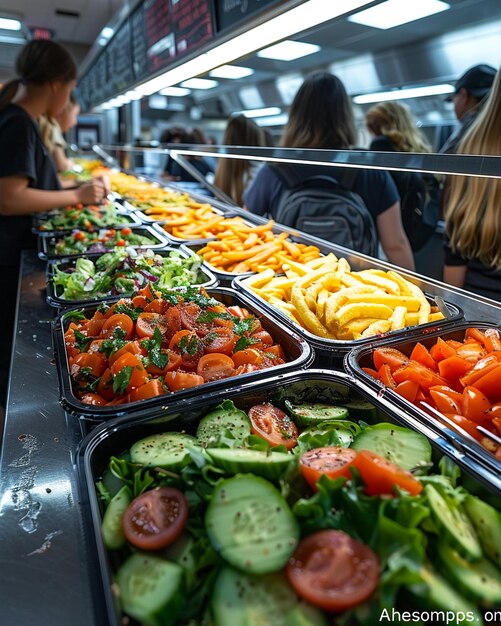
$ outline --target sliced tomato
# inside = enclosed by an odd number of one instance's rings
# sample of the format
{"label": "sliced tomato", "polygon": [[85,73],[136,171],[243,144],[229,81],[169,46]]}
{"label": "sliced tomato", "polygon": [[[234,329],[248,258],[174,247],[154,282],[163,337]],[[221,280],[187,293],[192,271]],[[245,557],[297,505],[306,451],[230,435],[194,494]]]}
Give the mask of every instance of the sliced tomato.
{"label": "sliced tomato", "polygon": [[450,339],[446,340],[446,343],[455,350],[456,350],[462,346],[463,346],[463,343],[459,341]]}
{"label": "sliced tomato", "polygon": [[173,543],[182,533],[187,524],[188,514],[188,503],[183,493],[177,489],[170,487],[161,487],[144,493],[133,500],[124,513],[122,523],[124,533],[127,540],[136,547],[142,550],[159,550]]}
{"label": "sliced tomato", "polygon": [[91,405],[96,406],[103,406],[107,404],[107,401],[101,396],[97,394],[89,392],[85,392],[80,398],[82,403]]}
{"label": "sliced tomato", "polygon": [[461,414],[461,404],[449,395],[443,392],[432,389],[430,389],[429,392],[432,400],[437,410],[443,413],[454,413]]}
{"label": "sliced tomato", "polygon": [[137,341],[133,341],[127,343],[121,348],[110,355],[108,359],[108,365],[111,367],[117,359],[121,357],[123,354],[128,353],[136,355],[142,354],[141,348]]}
{"label": "sliced tomato", "polygon": [[435,371],[438,371],[438,367],[436,362],[431,355],[427,348],[419,342],[414,346],[409,359],[416,361],[429,368]]}
{"label": "sliced tomato", "polygon": [[231,329],[223,326],[211,328],[211,331],[204,337],[204,349],[206,353],[220,353],[228,355],[231,355],[235,346],[237,339]]}
{"label": "sliced tomato", "polygon": [[472,368],[472,363],[455,355],[441,360],[438,364],[438,368],[440,375],[450,381],[457,381]]}
{"label": "sliced tomato", "polygon": [[367,374],[373,378],[380,381],[378,372],[375,369],[366,367],[362,367],[362,370]]}
{"label": "sliced tomato", "polygon": [[242,320],[251,316],[250,312],[245,308],[238,306],[230,306],[226,308],[227,312]]}
{"label": "sliced tomato", "polygon": [[90,336],[97,337],[101,332],[104,325],[106,319],[103,315],[96,311],[96,314],[88,321],[86,330],[89,337]]}
{"label": "sliced tomato", "polygon": [[493,404],[490,408],[487,413],[489,417],[489,419],[495,420],[496,419],[501,419],[501,403],[496,403],[498,404]]}
{"label": "sliced tomato", "polygon": [[169,343],[169,348],[172,350],[180,350],[179,345],[184,337],[188,338],[193,335],[192,331],[185,329],[184,330],[180,330],[175,333],[171,339]]}
{"label": "sliced tomato", "polygon": [[255,349],[251,348],[246,348],[248,349],[241,350],[233,354],[232,357],[235,367],[249,364],[258,367],[262,364],[263,357],[262,353]]}
{"label": "sliced tomato", "polygon": [[397,385],[392,375],[390,367],[387,363],[383,363],[378,371],[378,377],[381,382],[386,386],[390,388],[396,388]]}
{"label": "sliced tomato", "polygon": [[251,423],[251,431],[256,435],[260,437],[273,446],[284,445],[287,449],[291,449],[297,445],[298,430],[291,418],[278,408],[269,403],[263,403],[252,407],[248,413]]}
{"label": "sliced tomato", "polygon": [[460,378],[460,383],[464,386],[475,385],[476,381],[491,371],[497,368],[500,363],[494,354],[490,354],[480,359],[465,375]]}
{"label": "sliced tomato", "polygon": [[409,357],[398,350],[393,348],[379,348],[373,351],[373,359],[375,367],[378,372],[383,364],[387,364],[392,372],[405,364],[409,361]]}
{"label": "sliced tomato", "polygon": [[361,450],[353,462],[352,465],[358,469],[366,490],[369,495],[391,495],[395,493],[394,488],[397,486],[407,491],[412,495],[417,495],[422,492],[423,487],[421,483],[409,472],[392,463],[383,457],[371,451],[365,450]]}
{"label": "sliced tomato", "polygon": [[257,371],[259,368],[256,366],[249,364],[245,364],[237,367],[236,367],[235,371],[234,376],[239,376],[245,374],[251,373]]}
{"label": "sliced tomato", "polygon": [[321,476],[325,475],[332,479],[340,477],[351,479],[350,467],[357,455],[356,451],[350,448],[345,448],[334,446],[311,449],[300,456],[299,466],[302,474],[305,479],[313,490],[317,491],[316,483]]}
{"label": "sliced tomato", "polygon": [[170,341],[170,340],[176,333],[182,329],[180,311],[178,306],[174,306],[167,309],[164,313],[165,317],[167,321],[167,329],[165,333],[165,337],[166,341]]}
{"label": "sliced tomato", "polygon": [[379,579],[379,565],[377,557],[370,548],[341,531],[333,530],[324,530],[310,535],[303,539],[290,559],[286,569],[287,576],[292,587],[300,597],[310,604],[330,612],[339,612],[348,610],[366,601],[378,587]]}
{"label": "sliced tomato", "polygon": [[162,383],[159,379],[155,379],[149,381],[133,390],[128,396],[128,402],[134,402],[144,400],[151,398],[160,396],[165,394],[166,390]]}
{"label": "sliced tomato", "polygon": [[406,380],[401,383],[395,387],[394,391],[407,400],[413,403],[415,402],[419,389],[419,385],[415,382],[410,380]]}
{"label": "sliced tomato", "polygon": [[485,336],[484,332],[479,329],[475,328],[469,328],[466,330],[465,337],[467,338],[471,338],[478,342],[479,344],[484,345],[485,341]]}
{"label": "sliced tomato", "polygon": [[86,352],[89,353],[100,353],[100,348],[102,344],[103,340],[99,339],[100,340],[93,340],[87,347]]}
{"label": "sliced tomato", "polygon": [[97,389],[98,394],[104,398],[108,401],[111,401],[115,396],[113,389],[113,375],[110,369],[108,367],[102,375],[98,384]]}
{"label": "sliced tomato", "polygon": [[233,360],[228,356],[221,353],[213,353],[202,356],[198,362],[196,370],[198,375],[202,376],[205,382],[209,382],[224,379],[233,376],[235,370]]}
{"label": "sliced tomato", "polygon": [[448,386],[440,385],[430,387],[428,391],[431,393],[431,390],[438,391],[447,395],[453,399],[460,406],[462,406],[463,400],[463,396],[462,392],[457,391]]}
{"label": "sliced tomato", "polygon": [[115,361],[111,367],[112,376],[117,376],[126,367],[132,368],[129,382],[125,391],[126,393],[130,393],[135,387],[138,387],[146,383],[149,377],[148,373],[144,367],[140,358],[136,355],[126,352]]}
{"label": "sliced tomato", "polygon": [[137,295],[145,297],[146,300],[151,301],[157,298],[160,294],[153,289],[152,283],[148,283],[145,287],[140,290],[138,290]]}
{"label": "sliced tomato", "polygon": [[195,331],[181,330],[174,335],[169,344],[169,348],[179,353],[182,360],[181,367],[186,370],[192,371],[196,370],[198,363],[204,352],[204,348],[203,343]]}
{"label": "sliced tomato", "polygon": [[181,328],[193,331],[202,336],[206,335],[209,331],[211,324],[206,322],[200,321],[203,311],[201,307],[193,302],[180,307]]}
{"label": "sliced tomato", "polygon": [[134,328],[134,322],[128,315],[121,313],[114,314],[105,320],[101,332],[101,337],[106,338],[113,337],[114,333],[117,328],[121,328],[126,333],[125,338],[128,339],[132,336]]}
{"label": "sliced tomato", "polygon": [[250,335],[251,339],[257,340],[258,342],[253,344],[254,348],[266,352],[268,348],[273,345],[273,339],[270,334],[264,330],[261,330],[254,332]]}
{"label": "sliced tomato", "polygon": [[501,363],[496,366],[498,367],[493,368],[487,373],[486,373],[474,383],[475,388],[485,394],[493,404],[494,403],[501,401]]}
{"label": "sliced tomato", "polygon": [[501,340],[500,335],[498,329],[490,328],[485,331],[485,347],[488,353],[492,352],[501,351]]}
{"label": "sliced tomato", "polygon": [[190,372],[184,372],[177,370],[173,371],[170,371],[165,374],[165,382],[171,392],[174,392],[202,385],[206,381],[200,376]]}
{"label": "sliced tomato", "polygon": [[492,423],[496,429],[499,435],[501,435],[501,417],[496,417],[492,419]]}
{"label": "sliced tomato", "polygon": [[144,311],[150,313],[155,313],[160,314],[164,312],[165,308],[165,301],[162,299],[155,299],[148,303],[147,303],[145,307],[144,306]]}
{"label": "sliced tomato", "polygon": [[161,334],[164,336],[168,328],[167,318],[164,315],[149,311],[151,312],[146,312],[140,313],[136,323],[136,331],[138,336],[144,338],[149,338],[153,337],[155,329],[158,328]]}
{"label": "sliced tomato", "polygon": [[269,346],[266,350],[266,354],[269,355],[273,355],[284,362],[286,361],[285,354],[282,348],[279,344],[274,344],[276,345]]}
{"label": "sliced tomato", "polygon": [[477,424],[468,419],[461,415],[453,413],[445,414],[444,415],[461,428],[469,434],[475,439],[480,442],[483,436],[477,429]]}
{"label": "sliced tomato", "polygon": [[456,355],[455,349],[450,346],[443,340],[439,336],[435,345],[430,348],[430,353],[433,359],[437,362],[442,360]]}
{"label": "sliced tomato", "polygon": [[481,392],[478,388],[471,386],[467,386],[463,391],[463,410],[461,414],[468,419],[473,421],[478,424],[485,426],[489,425],[491,419],[489,415],[489,411],[491,408],[491,403],[484,393]]}
{"label": "sliced tomato", "polygon": [[456,349],[456,354],[460,357],[473,364],[486,355],[485,349],[478,343],[472,340],[468,343],[465,343]]}
{"label": "sliced tomato", "polygon": [[406,380],[412,380],[417,383],[418,383],[421,388],[427,389],[432,386],[439,385],[447,385],[447,381],[432,370],[416,362],[409,362],[393,372],[393,377],[396,383],[399,384]]}
{"label": "sliced tomato", "polygon": [[91,353],[83,352],[75,355],[73,362],[70,369],[71,375],[74,379],[78,380],[86,377],[89,375],[98,379],[103,374],[107,367],[106,358],[100,353]]}

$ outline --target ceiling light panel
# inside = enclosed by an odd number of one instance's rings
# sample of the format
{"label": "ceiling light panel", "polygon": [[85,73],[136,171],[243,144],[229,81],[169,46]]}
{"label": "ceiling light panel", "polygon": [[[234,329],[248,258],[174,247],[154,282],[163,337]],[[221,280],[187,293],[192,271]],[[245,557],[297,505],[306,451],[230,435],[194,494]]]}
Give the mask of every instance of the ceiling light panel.
{"label": "ceiling light panel", "polygon": [[243,110],[235,113],[235,115],[243,115],[248,118],[257,118],[261,117],[278,115],[282,113],[282,110],[278,107],[265,107],[263,108],[247,110]]}
{"label": "ceiling light panel", "polygon": [[0,18],[0,29],[6,30],[17,31],[21,30],[22,25],[20,21],[16,19],[1,17]]}
{"label": "ceiling light panel", "polygon": [[352,15],[347,18],[349,21],[371,27],[385,30],[423,18],[450,9],[450,4],[441,0],[421,0],[417,1],[401,0],[387,0],[387,1],[375,6]]}
{"label": "ceiling light panel", "polygon": [[385,101],[391,101],[421,97],[441,95],[455,92],[455,87],[450,84],[441,84],[439,85],[432,85],[413,88],[409,88],[358,95],[353,98],[353,102],[356,104],[364,104],[375,103]]}
{"label": "ceiling light panel", "polygon": [[164,89],[159,92],[162,95],[170,97],[183,97],[187,96],[191,94],[191,90],[187,88],[181,87],[169,87]]}
{"label": "ceiling light panel", "polygon": [[320,51],[320,46],[313,44],[294,41],[290,40],[286,40],[257,52],[258,57],[276,60],[286,61],[290,61],[298,59]]}
{"label": "ceiling light panel", "polygon": [[214,88],[218,85],[218,82],[213,80],[197,78],[191,78],[181,83],[181,87],[183,87],[191,89],[206,90]]}
{"label": "ceiling light panel", "polygon": [[264,117],[256,119],[256,123],[260,126],[279,126],[286,125],[288,121],[288,116],[285,112],[284,114],[273,116]]}
{"label": "ceiling light panel", "polygon": [[223,65],[217,68],[216,68],[209,73],[210,76],[215,78],[232,79],[238,79],[246,77],[254,74],[254,69],[245,67],[233,65]]}

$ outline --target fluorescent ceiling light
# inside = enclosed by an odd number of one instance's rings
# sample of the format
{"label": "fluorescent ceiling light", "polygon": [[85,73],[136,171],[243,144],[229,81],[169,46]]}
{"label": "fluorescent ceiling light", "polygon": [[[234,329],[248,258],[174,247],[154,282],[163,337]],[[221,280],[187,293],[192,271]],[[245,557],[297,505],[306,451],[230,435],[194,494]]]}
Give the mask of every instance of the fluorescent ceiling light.
{"label": "fluorescent ceiling light", "polygon": [[4,35],[0,35],[0,43],[14,44],[21,45],[25,44],[26,40],[22,37],[17,37]]}
{"label": "fluorescent ceiling light", "polygon": [[19,20],[10,18],[0,17],[0,29],[7,30],[17,31],[21,30],[22,26],[21,22]]}
{"label": "fluorescent ceiling light", "polygon": [[244,32],[196,57],[144,83],[136,88],[144,95],[149,95],[167,87],[175,85],[190,78],[207,72],[222,65],[230,63],[257,50],[270,45],[281,39],[285,39],[325,22],[331,20],[368,4],[372,0],[337,0],[336,2],[323,0],[309,0],[280,15]]}
{"label": "fluorescent ceiling light", "polygon": [[156,94],[149,97],[148,101],[148,105],[150,109],[166,109],[167,107],[167,98],[164,96]]}
{"label": "fluorescent ceiling light", "polygon": [[131,99],[126,95],[124,94],[117,96],[117,100],[122,104],[126,104],[130,103]]}
{"label": "fluorescent ceiling light", "polygon": [[191,78],[181,83],[181,86],[186,88],[202,90],[206,90],[214,88],[218,85],[218,82],[213,80],[207,79],[195,78]]}
{"label": "fluorescent ceiling light", "polygon": [[360,95],[353,97],[353,102],[357,104],[364,104],[375,103],[385,101],[391,101],[405,99],[438,95],[452,93],[455,91],[455,87],[450,84],[443,84],[439,85],[435,85],[412,88],[406,88]]}
{"label": "fluorescent ceiling light", "polygon": [[142,95],[138,93],[138,92],[134,90],[130,90],[125,93],[125,96],[129,98],[129,100],[140,100],[142,97]]}
{"label": "fluorescent ceiling light", "polygon": [[288,121],[288,114],[283,114],[279,115],[260,118],[256,119],[256,123],[260,126],[277,126],[286,125]]}
{"label": "fluorescent ceiling light", "polygon": [[110,27],[104,27],[101,32],[101,36],[107,39],[109,39],[113,36],[114,32],[114,29]]}
{"label": "fluorescent ceiling light", "polygon": [[111,99],[108,103],[112,106],[110,107],[118,108],[122,106],[123,104],[124,103],[120,101],[118,97]]}
{"label": "fluorescent ceiling light", "polygon": [[191,90],[186,88],[180,87],[169,87],[164,89],[159,92],[162,95],[170,97],[184,97],[190,94]]}
{"label": "fluorescent ceiling light", "polygon": [[347,19],[352,22],[358,23],[364,25],[385,30],[429,16],[446,10],[450,8],[450,4],[441,0],[421,0],[417,1],[389,0],[385,2],[350,16]]}
{"label": "fluorescent ceiling light", "polygon": [[261,117],[278,115],[282,113],[282,110],[278,107],[266,107],[264,108],[247,110],[243,110],[235,113],[235,115],[243,115],[248,118],[257,118]]}
{"label": "fluorescent ceiling light", "polygon": [[238,79],[246,77],[254,74],[254,70],[246,67],[233,65],[223,65],[209,72],[210,77],[229,79]]}
{"label": "fluorescent ceiling light", "polygon": [[313,44],[294,41],[290,40],[286,40],[267,48],[257,52],[257,56],[263,58],[286,61],[291,61],[317,52],[321,49],[320,46]]}

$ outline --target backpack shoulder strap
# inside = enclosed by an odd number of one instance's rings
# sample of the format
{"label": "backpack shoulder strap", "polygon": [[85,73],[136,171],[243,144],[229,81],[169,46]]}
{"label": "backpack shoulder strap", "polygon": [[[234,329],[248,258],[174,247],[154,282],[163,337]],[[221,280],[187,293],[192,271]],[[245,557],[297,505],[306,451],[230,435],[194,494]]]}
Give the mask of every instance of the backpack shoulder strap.
{"label": "backpack shoulder strap", "polygon": [[354,190],[353,189],[358,176],[358,169],[346,168],[338,168],[341,170],[337,177],[340,183],[346,190],[350,191]]}

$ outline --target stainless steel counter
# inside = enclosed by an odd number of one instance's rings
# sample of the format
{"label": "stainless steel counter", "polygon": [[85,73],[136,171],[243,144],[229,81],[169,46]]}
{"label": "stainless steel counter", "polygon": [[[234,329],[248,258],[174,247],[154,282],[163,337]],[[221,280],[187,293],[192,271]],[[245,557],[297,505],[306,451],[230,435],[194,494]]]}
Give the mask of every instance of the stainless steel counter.
{"label": "stainless steel counter", "polygon": [[78,425],[73,419],[66,417],[58,402],[58,385],[51,344],[50,325],[54,312],[45,302],[45,265],[36,258],[34,253],[24,253],[21,285],[9,400],[6,414],[0,468],[0,623],[6,626],[89,626],[100,622],[94,613],[83,533],[83,526],[79,509],[76,474],[72,456],[81,437]]}

